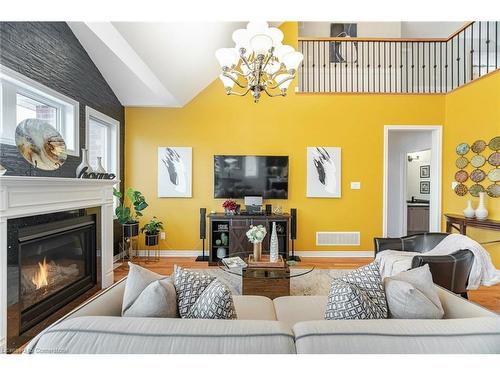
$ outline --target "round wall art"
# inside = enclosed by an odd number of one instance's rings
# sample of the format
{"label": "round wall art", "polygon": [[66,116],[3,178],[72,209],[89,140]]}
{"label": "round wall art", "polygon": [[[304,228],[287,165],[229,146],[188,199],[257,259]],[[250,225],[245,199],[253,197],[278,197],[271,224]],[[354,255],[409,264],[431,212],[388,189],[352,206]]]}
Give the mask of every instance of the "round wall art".
{"label": "round wall art", "polygon": [[498,184],[492,184],[487,187],[486,191],[489,196],[493,198],[497,198],[500,197],[500,185]]}
{"label": "round wall art", "polygon": [[463,184],[459,184],[455,186],[455,193],[460,196],[465,196],[467,194],[468,190],[467,186]]}
{"label": "round wall art", "polygon": [[493,166],[500,166],[500,152],[497,151],[493,153],[488,157],[488,162]]}
{"label": "round wall art", "polygon": [[469,164],[469,160],[466,158],[462,156],[458,158],[455,163],[457,168],[462,169],[463,169]]}
{"label": "round wall art", "polygon": [[44,121],[36,119],[27,119],[20,122],[16,128],[15,137],[15,142],[20,153],[29,163],[37,168],[44,170],[57,170],[66,160],[67,156],[66,145],[64,140],[60,133],[48,123]]}
{"label": "round wall art", "polygon": [[456,153],[459,155],[464,155],[468,153],[470,148],[470,146],[466,143],[460,143],[456,148]]}
{"label": "round wall art", "polygon": [[483,140],[477,140],[472,144],[471,149],[474,153],[480,153],[484,151],[486,147],[487,143]]}
{"label": "round wall art", "polygon": [[500,136],[495,136],[497,137],[492,138],[489,143],[488,145],[491,150],[496,151],[500,150]]}
{"label": "round wall art", "polygon": [[469,188],[469,192],[472,196],[477,197],[478,197],[480,192],[484,192],[485,190],[483,186],[479,184],[474,184]]}
{"label": "round wall art", "polygon": [[460,183],[462,183],[466,181],[469,177],[469,176],[468,172],[464,170],[460,170],[455,173],[455,180]]}
{"label": "round wall art", "polygon": [[498,168],[493,168],[488,174],[488,179],[493,182],[500,182],[500,169]]}
{"label": "round wall art", "polygon": [[482,181],[486,178],[486,174],[483,170],[479,169],[476,169],[472,171],[470,175],[470,179],[474,182],[478,183]]}
{"label": "round wall art", "polygon": [[486,162],[486,158],[484,156],[480,155],[474,155],[471,159],[470,163],[473,167],[478,168],[482,167]]}

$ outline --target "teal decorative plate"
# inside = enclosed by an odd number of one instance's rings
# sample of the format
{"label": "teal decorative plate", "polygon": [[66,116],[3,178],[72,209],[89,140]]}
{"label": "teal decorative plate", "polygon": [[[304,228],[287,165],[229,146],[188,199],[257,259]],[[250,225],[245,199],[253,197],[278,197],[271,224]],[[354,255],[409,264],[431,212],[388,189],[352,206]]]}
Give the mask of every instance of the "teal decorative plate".
{"label": "teal decorative plate", "polygon": [[499,182],[500,180],[500,169],[498,168],[494,168],[496,169],[492,169],[488,174],[488,179],[493,182]]}
{"label": "teal decorative plate", "polygon": [[495,136],[497,137],[492,138],[489,143],[488,145],[491,150],[496,151],[500,150],[500,136]]}
{"label": "teal decorative plate", "polygon": [[492,166],[500,166],[500,151],[499,153],[498,151],[493,153],[489,156],[488,161]]}
{"label": "teal decorative plate", "polygon": [[496,184],[492,184],[487,187],[486,191],[489,197],[496,198],[500,197],[500,185]]}
{"label": "teal decorative plate", "polygon": [[469,160],[466,158],[462,156],[458,158],[455,163],[457,168],[462,169],[463,169],[469,164]]}
{"label": "teal decorative plate", "polygon": [[487,143],[483,140],[477,140],[472,144],[471,149],[474,153],[480,153],[484,151],[486,147]]}
{"label": "teal decorative plate", "polygon": [[482,155],[474,155],[471,159],[470,163],[473,167],[478,168],[482,167],[486,162],[486,158]]}
{"label": "teal decorative plate", "polygon": [[459,155],[464,155],[468,153],[470,148],[470,146],[466,143],[460,143],[456,148],[456,153]]}
{"label": "teal decorative plate", "polygon": [[479,184],[474,184],[469,188],[469,192],[472,196],[477,197],[478,197],[480,192],[484,192],[485,190],[483,186]]}

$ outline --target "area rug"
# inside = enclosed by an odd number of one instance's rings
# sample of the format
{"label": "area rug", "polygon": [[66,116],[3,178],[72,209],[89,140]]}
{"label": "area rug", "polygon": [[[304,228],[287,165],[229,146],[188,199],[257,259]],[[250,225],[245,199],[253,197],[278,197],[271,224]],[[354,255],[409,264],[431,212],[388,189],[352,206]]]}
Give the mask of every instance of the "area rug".
{"label": "area rug", "polygon": [[[290,295],[328,295],[332,279],[339,277],[351,271],[352,270],[328,269],[316,269],[308,274],[296,277],[291,277],[290,282]],[[193,269],[193,271],[200,272],[217,278],[226,285],[234,295],[241,295],[241,276],[234,275],[220,269]],[[297,269],[292,269],[291,272],[292,276],[302,271]]]}

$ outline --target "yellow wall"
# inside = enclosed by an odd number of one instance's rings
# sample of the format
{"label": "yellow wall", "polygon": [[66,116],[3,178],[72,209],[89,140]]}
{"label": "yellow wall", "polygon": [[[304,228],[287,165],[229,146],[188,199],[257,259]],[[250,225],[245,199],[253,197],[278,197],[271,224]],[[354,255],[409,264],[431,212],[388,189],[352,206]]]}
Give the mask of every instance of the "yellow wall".
{"label": "yellow wall", "polygon": [[[126,108],[125,161],[125,184],[143,192],[151,205],[145,212],[145,220],[156,214],[166,225],[167,239],[160,244],[161,249],[199,249],[201,244],[198,238],[198,220],[200,207],[221,211],[222,200],[213,199],[213,154],[228,154],[288,155],[290,164],[289,175],[289,200],[269,201],[274,205],[282,205],[287,212],[291,206],[298,208],[299,217],[297,250],[371,250],[373,237],[382,235],[383,125],[412,125],[445,124],[445,108],[453,111],[452,106],[462,106],[458,97],[463,95],[467,87],[446,99],[444,95],[295,95],[292,88],[287,98],[262,98],[260,103],[254,104],[250,97],[227,97],[219,81],[213,83],[183,108]],[[337,146],[342,148],[342,199],[306,198],[306,146]],[[159,146],[193,146],[193,198],[157,198],[157,150]],[[454,149],[468,122],[454,119],[449,115],[453,127],[444,126],[444,187],[449,186],[453,177]],[[315,247],[315,231],[361,231],[360,247]],[[444,190],[444,212],[453,211],[460,212],[465,200],[457,200],[449,188]],[[287,23],[283,28],[290,44],[297,38],[296,24]],[[361,190],[350,190],[350,181],[361,181]],[[465,141],[472,141],[479,136],[472,129]],[[483,134],[487,139],[494,129]],[[498,110],[495,114],[498,128]]]}
{"label": "yellow wall", "polygon": [[[500,71],[499,71],[448,94],[445,99],[445,125],[443,133],[443,212],[457,213],[461,214],[466,205],[467,200],[472,199],[473,207],[477,207],[479,198],[472,197],[468,194],[464,197],[459,197],[452,191],[451,186],[456,170],[455,161],[458,157],[454,151],[455,147],[460,143],[465,142],[471,144],[480,138],[487,142],[495,136],[500,135]],[[489,232],[482,230],[475,230],[473,228],[468,230],[468,234],[473,238],[481,242],[495,240],[500,240],[500,232]],[[490,218],[500,220],[500,198],[485,198]],[[500,268],[500,244],[485,246],[490,252],[496,266]],[[492,167],[487,164],[483,168],[487,173]],[[470,172],[475,168],[468,166],[466,170]],[[486,181],[482,185],[487,186],[492,182]],[[465,185],[471,186],[470,179]],[[467,156],[473,155],[471,150]],[[487,155],[493,151],[487,151]]]}

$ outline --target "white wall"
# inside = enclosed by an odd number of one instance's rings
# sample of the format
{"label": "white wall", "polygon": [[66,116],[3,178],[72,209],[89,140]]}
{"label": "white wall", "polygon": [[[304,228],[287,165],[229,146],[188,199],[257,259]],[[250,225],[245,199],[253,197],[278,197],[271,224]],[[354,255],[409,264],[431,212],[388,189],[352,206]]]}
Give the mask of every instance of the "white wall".
{"label": "white wall", "polygon": [[401,22],[401,38],[446,38],[458,30],[465,25],[465,22],[462,21],[458,22]]}
{"label": "white wall", "polygon": [[388,141],[387,196],[387,236],[392,237],[401,237],[406,233],[405,226],[406,193],[405,184],[405,166],[408,153],[413,152],[420,151],[432,148],[432,131],[405,131],[391,130],[388,134]]}
{"label": "white wall", "polygon": [[407,173],[406,186],[406,200],[411,200],[412,195],[417,199],[421,199],[430,200],[430,194],[420,194],[420,181],[431,181],[431,178],[420,178],[420,167],[426,165],[430,165],[431,161],[431,150],[425,150],[423,151],[415,152],[408,154],[414,159],[410,162],[407,157],[406,166]]}

